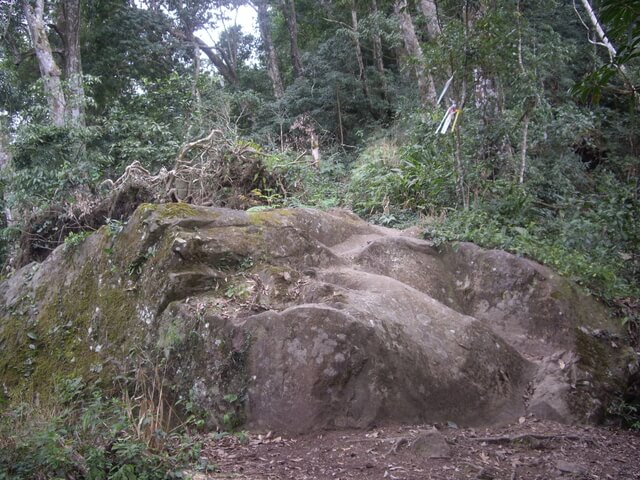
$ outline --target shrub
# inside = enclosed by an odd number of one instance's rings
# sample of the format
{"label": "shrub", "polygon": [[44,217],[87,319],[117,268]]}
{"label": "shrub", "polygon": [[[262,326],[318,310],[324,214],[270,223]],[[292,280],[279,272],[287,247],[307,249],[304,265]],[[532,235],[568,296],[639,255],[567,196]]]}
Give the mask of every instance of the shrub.
{"label": "shrub", "polygon": [[86,386],[82,378],[69,378],[58,381],[53,397],[47,403],[49,407],[40,406],[33,403],[20,403],[0,413],[0,478],[22,479],[75,478],[108,479],[155,479],[180,478],[180,462],[187,459],[192,443],[184,445],[180,436],[175,435],[165,438],[161,448],[150,448],[146,438],[136,433],[139,426],[131,416],[131,412],[139,410],[140,406],[107,396],[99,388]]}

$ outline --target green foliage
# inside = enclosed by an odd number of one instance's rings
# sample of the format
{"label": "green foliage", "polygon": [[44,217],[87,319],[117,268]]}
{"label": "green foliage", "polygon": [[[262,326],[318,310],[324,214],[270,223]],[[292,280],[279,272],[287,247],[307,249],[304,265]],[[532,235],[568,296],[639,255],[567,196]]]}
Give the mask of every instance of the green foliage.
{"label": "green foliage", "polygon": [[114,237],[121,233],[127,223],[124,221],[109,218],[106,221],[107,232],[110,237]]}
{"label": "green foliage", "polygon": [[18,239],[20,234],[20,230],[15,227],[4,227],[0,229],[0,271],[2,271],[2,268],[7,260],[10,253],[11,253],[12,245],[15,245]]}
{"label": "green foliage", "polygon": [[72,249],[83,243],[86,238],[93,233],[89,231],[83,231],[81,232],[71,232],[66,236],[64,240],[64,244],[67,250]]}
{"label": "green foliage", "polygon": [[617,56],[588,74],[572,89],[572,93],[583,99],[592,98],[596,103],[601,100],[605,90],[613,88],[631,97],[637,106],[638,98],[638,68],[637,59],[640,55],[640,0],[605,0],[600,3],[600,20],[604,25],[608,39],[617,47]]}
{"label": "green foliage", "polygon": [[[640,244],[636,222],[637,208],[632,198],[626,197],[621,189],[565,199],[564,207],[548,207],[517,184],[495,184],[491,196],[485,197],[475,208],[465,211],[451,211],[443,222],[431,224],[428,234],[437,241],[470,241],[488,248],[498,248],[529,257],[549,266],[599,296],[609,299],[620,297],[637,296],[640,292],[635,281],[639,266],[630,260]],[[618,202],[621,194],[628,205],[620,210]]]}
{"label": "green foliage", "polygon": [[228,405],[228,409],[223,415],[222,421],[227,431],[236,431],[244,422],[244,417],[241,413],[244,402],[244,399],[242,395],[232,394],[228,394],[224,396],[224,400]]}
{"label": "green foliage", "polygon": [[[345,185],[345,179],[347,175],[346,164],[350,161],[340,150],[331,152],[326,152],[320,163],[320,168],[313,166],[310,155],[299,156],[295,158],[293,152],[287,152],[266,157],[265,161],[266,167],[279,177],[288,190],[286,198],[275,198],[270,195],[267,199],[276,201],[269,204],[274,206],[311,207],[326,209],[339,206],[343,204]],[[270,192],[262,192],[263,197]]]}
{"label": "green foliage", "polygon": [[365,161],[353,170],[348,192],[351,205],[355,212],[362,214],[369,214],[382,211],[391,200],[399,200],[397,195],[401,194],[402,174],[400,168],[391,166],[382,160]]}
{"label": "green foliage", "polygon": [[630,403],[620,398],[610,404],[607,410],[607,414],[612,417],[617,418],[627,427],[640,432],[640,404],[636,403]]}
{"label": "green foliage", "polygon": [[227,286],[224,293],[224,297],[231,299],[243,300],[248,297],[249,293],[250,293],[246,286],[242,283],[238,284],[234,284],[232,283]]}
{"label": "green foliage", "polygon": [[425,213],[432,213],[455,203],[455,179],[452,156],[448,144],[437,144],[435,140],[426,135],[414,143],[403,148],[399,148],[384,142],[375,145],[362,152],[357,165],[353,170],[348,189],[348,200],[355,211],[364,215],[382,212],[390,205]]}
{"label": "green foliage", "polygon": [[12,168],[5,171],[9,203],[12,208],[18,206],[22,209],[45,206],[53,201],[67,200],[70,192],[93,184],[99,177],[97,166],[89,161],[85,145],[96,137],[96,129],[61,127],[36,123],[24,124],[17,132],[12,148],[13,157]]}
{"label": "green foliage", "polygon": [[104,0],[88,3],[85,10],[83,39],[88,48],[83,48],[82,59],[84,73],[101,79],[94,92],[96,114],[106,111],[115,101],[126,103],[128,99],[135,99],[139,94],[140,87],[144,81],[156,82],[175,74],[186,74],[186,67],[187,47],[168,32],[174,27],[171,18],[159,9],[148,9],[117,0]]}
{"label": "green foliage", "polygon": [[640,55],[640,1],[636,0],[604,0],[601,4],[601,20],[608,28],[608,34],[611,38],[618,46],[618,63],[625,63]]}
{"label": "green foliage", "polygon": [[112,480],[181,478],[180,462],[190,461],[190,450],[198,447],[175,435],[162,451],[150,449],[141,438],[136,436],[136,429],[128,415],[127,406],[117,399],[106,396],[100,389],[86,385],[82,378],[62,379],[57,383],[53,407],[45,408],[33,404],[21,403],[1,413],[0,422],[0,478],[22,479],[85,478]]}

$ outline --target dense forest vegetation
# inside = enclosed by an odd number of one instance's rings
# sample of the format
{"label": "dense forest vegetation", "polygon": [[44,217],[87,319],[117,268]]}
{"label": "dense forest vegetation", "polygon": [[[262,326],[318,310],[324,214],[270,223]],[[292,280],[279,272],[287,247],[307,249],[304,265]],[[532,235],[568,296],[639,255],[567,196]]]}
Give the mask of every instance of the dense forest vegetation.
{"label": "dense forest vegetation", "polygon": [[[147,0],[1,0],[0,5],[0,199],[0,261],[5,276],[32,259],[40,260],[59,243],[80,241],[84,234],[103,225],[126,221],[126,211],[99,210],[100,201],[115,191],[126,172],[137,171],[151,179],[186,164],[204,174],[223,159],[230,164],[224,174],[216,172],[220,197],[205,199],[211,204],[248,208],[281,206],[348,207],[373,222],[394,228],[420,224],[435,242],[465,240],[514,252],[540,261],[571,278],[612,306],[633,335],[639,331],[638,303],[640,268],[640,1],[602,0],[235,0]],[[236,24],[235,12],[240,6],[255,13],[256,25],[250,32]],[[244,193],[233,190],[243,169],[242,161],[253,164]],[[198,202],[194,197],[175,195],[169,199]]]}
{"label": "dense forest vegetation", "polygon": [[[382,225],[405,225],[422,218],[434,239],[463,239],[532,256],[572,277],[604,298],[612,300],[634,296],[638,270],[638,103],[637,82],[638,2],[494,1],[266,1],[127,2],[123,1],[16,1],[2,3],[2,141],[0,145],[3,201],[2,258],[8,267],[17,241],[26,233],[45,250],[91,225],[65,223],[53,234],[39,215],[52,208],[97,197],[105,179],[115,180],[134,162],[152,173],[172,167],[181,146],[217,131],[231,144],[252,144],[264,154],[265,163],[281,177],[280,189],[255,190],[255,202],[279,205],[347,206]],[[235,23],[234,10],[241,5],[254,11],[258,28],[248,33]],[[219,33],[215,39],[207,33],[214,27]]]}

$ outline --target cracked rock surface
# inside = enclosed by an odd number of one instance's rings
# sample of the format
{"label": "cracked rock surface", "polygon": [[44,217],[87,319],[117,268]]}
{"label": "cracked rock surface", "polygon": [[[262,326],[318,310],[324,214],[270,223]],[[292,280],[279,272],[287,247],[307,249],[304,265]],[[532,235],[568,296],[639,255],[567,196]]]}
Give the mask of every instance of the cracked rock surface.
{"label": "cracked rock surface", "polygon": [[322,429],[370,428],[377,425],[453,422],[464,427],[503,423],[528,415],[566,422],[597,419],[607,398],[638,367],[635,353],[625,344],[605,308],[547,268],[526,259],[465,244],[436,248],[429,242],[393,230],[372,226],[348,212],[296,209],[249,212],[175,204],[141,206],[120,233],[103,228],[76,248],[60,247],[42,263],[28,265],[0,285],[0,375],[8,396],[30,384],[45,389],[53,374],[109,378],[136,363],[135,352],[163,366],[174,404],[189,402],[206,415],[211,429],[229,421],[260,429],[299,433]]}

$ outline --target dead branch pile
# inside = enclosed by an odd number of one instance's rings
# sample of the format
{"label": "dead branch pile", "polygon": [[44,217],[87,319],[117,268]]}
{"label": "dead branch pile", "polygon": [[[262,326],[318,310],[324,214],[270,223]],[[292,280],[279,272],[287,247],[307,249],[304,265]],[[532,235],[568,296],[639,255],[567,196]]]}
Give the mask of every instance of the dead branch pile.
{"label": "dead branch pile", "polygon": [[128,166],[123,174],[113,185],[113,190],[117,194],[128,191],[132,186],[152,192],[155,203],[180,202],[208,206],[220,206],[232,208],[245,208],[259,203],[255,195],[251,199],[251,193],[257,190],[283,193],[283,186],[281,180],[267,170],[261,158],[264,154],[248,144],[233,143],[225,139],[221,131],[215,129],[206,137],[184,145],[179,152],[173,170],[161,169],[157,175],[151,174],[137,162]]}
{"label": "dead branch pile", "polygon": [[264,154],[250,145],[229,141],[220,130],[213,130],[208,136],[184,145],[179,152],[172,169],[163,168],[156,174],[152,174],[137,161],[127,166],[123,175],[115,181],[109,180],[103,181],[97,193],[77,192],[73,202],[56,205],[45,211],[33,215],[29,218],[21,235],[19,253],[14,261],[14,266],[18,267],[33,261],[41,261],[72,232],[96,229],[111,220],[125,221],[141,203],[158,203],[183,202],[198,205],[244,209],[265,203],[265,192],[284,195],[286,191],[283,180],[278,176],[268,171],[263,161]]}

